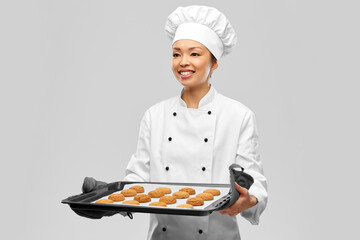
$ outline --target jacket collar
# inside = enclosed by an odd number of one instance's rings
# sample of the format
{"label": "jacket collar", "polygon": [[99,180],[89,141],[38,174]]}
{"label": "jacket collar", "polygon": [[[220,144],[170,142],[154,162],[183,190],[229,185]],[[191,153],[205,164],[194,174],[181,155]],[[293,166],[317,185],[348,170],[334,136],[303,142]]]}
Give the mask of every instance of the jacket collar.
{"label": "jacket collar", "polygon": [[[207,93],[200,101],[198,107],[198,109],[200,109],[212,102],[215,96],[216,92],[215,88],[210,83],[210,89]],[[184,92],[184,88],[183,88],[180,95],[179,99],[180,105],[187,108],[187,105],[185,101],[181,98]]]}

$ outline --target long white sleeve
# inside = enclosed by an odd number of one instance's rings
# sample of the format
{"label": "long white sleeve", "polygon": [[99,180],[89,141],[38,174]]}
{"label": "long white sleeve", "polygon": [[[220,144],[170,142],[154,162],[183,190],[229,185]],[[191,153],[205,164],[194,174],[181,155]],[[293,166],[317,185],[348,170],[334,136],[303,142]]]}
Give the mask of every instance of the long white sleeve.
{"label": "long white sleeve", "polygon": [[136,152],[132,155],[130,160],[126,168],[124,181],[149,181],[150,177],[150,120],[149,111],[146,111],[141,121],[139,135]]}
{"label": "long white sleeve", "polygon": [[244,120],[242,126],[239,138],[237,150],[236,163],[237,163],[244,168],[246,173],[250,174],[254,178],[254,182],[249,191],[250,195],[254,196],[258,199],[258,203],[253,207],[246,210],[240,214],[252,224],[258,224],[261,213],[263,212],[267,204],[268,195],[267,194],[267,183],[263,171],[262,163],[260,159],[258,133],[255,116],[253,112],[249,111]]}

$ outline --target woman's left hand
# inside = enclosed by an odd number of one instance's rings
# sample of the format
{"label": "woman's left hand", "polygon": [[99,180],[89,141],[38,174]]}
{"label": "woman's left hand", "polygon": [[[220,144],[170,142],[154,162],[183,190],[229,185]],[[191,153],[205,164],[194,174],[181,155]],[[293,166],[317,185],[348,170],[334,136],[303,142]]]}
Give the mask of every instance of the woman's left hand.
{"label": "woman's left hand", "polygon": [[240,213],[256,205],[258,201],[257,198],[249,194],[248,190],[247,189],[242,187],[236,183],[235,182],[236,189],[239,191],[240,195],[238,199],[234,204],[227,208],[219,211],[219,213],[223,214],[227,214],[231,216],[235,216]]}

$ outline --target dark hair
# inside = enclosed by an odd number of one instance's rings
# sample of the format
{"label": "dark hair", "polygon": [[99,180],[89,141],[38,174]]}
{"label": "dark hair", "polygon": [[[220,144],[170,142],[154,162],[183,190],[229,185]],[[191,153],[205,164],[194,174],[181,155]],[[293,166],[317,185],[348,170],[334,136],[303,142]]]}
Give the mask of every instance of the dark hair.
{"label": "dark hair", "polygon": [[216,57],[210,52],[211,54],[211,58],[212,64],[215,64],[217,61]]}
{"label": "dark hair", "polygon": [[[210,52],[211,54],[211,60],[212,64],[215,64],[217,61],[216,57]],[[210,78],[212,75],[212,70],[210,73]]]}

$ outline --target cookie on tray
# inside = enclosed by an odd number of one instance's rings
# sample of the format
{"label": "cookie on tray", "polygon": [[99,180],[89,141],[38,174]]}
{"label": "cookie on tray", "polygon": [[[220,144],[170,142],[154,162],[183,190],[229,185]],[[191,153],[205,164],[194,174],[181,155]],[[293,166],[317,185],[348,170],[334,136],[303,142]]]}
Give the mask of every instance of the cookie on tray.
{"label": "cookie on tray", "polygon": [[164,196],[164,192],[159,190],[154,190],[152,191],[151,191],[147,194],[152,198],[159,198],[163,196]]}
{"label": "cookie on tray", "polygon": [[135,200],[141,203],[149,202],[151,201],[151,197],[149,195],[145,194],[139,194],[135,196],[134,199]]}
{"label": "cookie on tray", "polygon": [[213,196],[217,196],[220,195],[220,191],[217,189],[208,189],[202,192],[207,193],[209,193],[213,195]]}
{"label": "cookie on tray", "polygon": [[196,193],[195,189],[187,187],[181,189],[178,191],[184,191],[189,193],[189,195],[194,195]]}
{"label": "cookie on tray", "polygon": [[184,199],[189,197],[189,193],[184,191],[180,191],[173,193],[173,196],[178,199]]}
{"label": "cookie on tray", "polygon": [[170,194],[172,192],[170,188],[166,187],[159,187],[155,190],[159,190],[164,192],[164,194]]}
{"label": "cookie on tray", "polygon": [[105,204],[113,203],[114,201],[110,199],[100,199],[96,201],[96,203],[100,203]]}
{"label": "cookie on tray", "polygon": [[124,201],[123,204],[138,205],[140,205],[138,201],[134,200],[127,200],[129,201]]}
{"label": "cookie on tray", "polygon": [[134,190],[138,193],[144,193],[144,191],[145,191],[143,186],[135,185],[137,186],[133,186],[128,189],[133,189]]}
{"label": "cookie on tray", "polygon": [[154,206],[165,207],[168,205],[164,202],[153,202],[148,205],[150,206]]}
{"label": "cookie on tray", "polygon": [[167,204],[172,204],[176,203],[177,200],[176,199],[174,196],[164,196],[160,197],[159,203],[160,202],[165,202]]}
{"label": "cookie on tray", "polygon": [[194,198],[189,198],[186,203],[189,204],[193,205],[194,206],[200,206],[204,204],[204,200],[202,198],[196,197],[192,197]]}
{"label": "cookie on tray", "polygon": [[210,193],[200,193],[195,196],[201,198],[205,201],[213,200],[214,198],[214,196]]}
{"label": "cookie on tray", "polygon": [[137,195],[137,191],[133,189],[128,189],[121,191],[121,195],[122,194],[126,197],[132,197],[136,195]]}
{"label": "cookie on tray", "polygon": [[191,208],[192,210],[193,206],[194,205],[188,204],[180,204],[182,205],[178,205],[177,208]]}
{"label": "cookie on tray", "polygon": [[108,199],[110,199],[114,201],[115,202],[117,202],[125,200],[125,198],[123,194],[112,194],[108,196]]}

